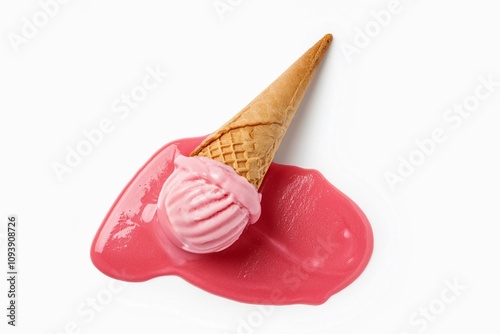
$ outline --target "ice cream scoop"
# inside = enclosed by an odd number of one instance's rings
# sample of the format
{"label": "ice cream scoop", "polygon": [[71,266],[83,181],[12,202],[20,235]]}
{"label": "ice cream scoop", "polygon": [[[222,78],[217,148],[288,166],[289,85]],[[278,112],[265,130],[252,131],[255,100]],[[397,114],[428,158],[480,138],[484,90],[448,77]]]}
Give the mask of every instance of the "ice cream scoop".
{"label": "ice cream scoop", "polygon": [[179,154],[174,161],[175,167],[174,171],[164,184],[160,193],[158,204],[158,211],[159,217],[162,222],[162,229],[174,244],[185,250],[195,253],[209,253],[224,250],[237,240],[247,225],[255,223],[261,215],[260,200],[261,196],[257,191],[246,179],[238,175],[232,168],[217,161],[202,157],[186,157]]}
{"label": "ice cream scoop", "polygon": [[[166,182],[159,201],[160,217],[165,234],[183,249],[196,253],[208,253],[224,250],[237,240],[247,225],[256,221],[260,213],[256,206],[257,192],[287,130],[332,40],[332,34],[327,34],[308,50],[243,109],[219,129],[207,138],[191,153],[191,157],[177,157],[175,164],[177,168]],[[226,183],[221,188],[221,180],[235,180],[239,182]],[[233,201],[240,198],[254,199],[251,201]],[[247,179],[247,188],[240,184]],[[214,160],[201,159],[197,156],[207,157]],[[220,167],[229,165],[229,169]]]}

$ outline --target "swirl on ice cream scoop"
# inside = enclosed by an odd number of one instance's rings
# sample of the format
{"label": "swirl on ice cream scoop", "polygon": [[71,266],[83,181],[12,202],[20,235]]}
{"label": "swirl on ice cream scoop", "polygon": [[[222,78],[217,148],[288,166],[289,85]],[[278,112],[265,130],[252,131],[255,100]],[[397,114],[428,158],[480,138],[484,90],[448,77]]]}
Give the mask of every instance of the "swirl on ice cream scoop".
{"label": "swirl on ice cream scoop", "polygon": [[259,219],[261,211],[260,202],[260,195],[255,188],[244,178],[238,175],[232,168],[214,160],[199,156],[189,157],[179,155],[174,160],[175,170],[165,182],[161,191],[158,203],[160,223],[163,230],[173,243],[185,250],[195,253],[208,253],[217,252],[225,249],[235,242],[248,224],[253,224]]}

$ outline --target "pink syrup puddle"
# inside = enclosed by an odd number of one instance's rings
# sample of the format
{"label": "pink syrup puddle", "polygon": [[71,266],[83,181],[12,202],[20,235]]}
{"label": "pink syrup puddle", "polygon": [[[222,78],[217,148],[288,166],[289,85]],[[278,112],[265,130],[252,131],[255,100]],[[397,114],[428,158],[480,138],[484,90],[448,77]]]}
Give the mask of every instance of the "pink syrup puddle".
{"label": "pink syrup puddle", "polygon": [[298,303],[315,305],[324,303],[329,297],[349,285],[360,275],[367,265],[373,250],[373,237],[370,225],[365,215],[355,203],[329,183],[318,171],[277,164],[271,165],[260,189],[262,196],[262,215],[256,223],[247,227],[239,239],[225,251],[208,254],[195,254],[187,252],[171,244],[160,228],[156,207],[162,185],[174,169],[173,159],[177,153],[188,155],[200,144],[204,137],[176,140],[162,147],[137,173],[121,193],[108,213],[95,236],[91,250],[91,257],[95,266],[106,275],[120,280],[138,282],[165,275],[177,275],[196,286],[219,296],[247,303],[282,305]]}

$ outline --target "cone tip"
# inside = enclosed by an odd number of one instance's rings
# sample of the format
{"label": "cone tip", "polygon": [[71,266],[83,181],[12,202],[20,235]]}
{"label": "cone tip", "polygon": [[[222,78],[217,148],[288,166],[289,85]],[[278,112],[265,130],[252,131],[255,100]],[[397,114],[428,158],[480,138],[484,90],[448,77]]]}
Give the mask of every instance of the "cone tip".
{"label": "cone tip", "polygon": [[321,42],[323,48],[328,48],[330,45],[333,39],[333,35],[330,33],[326,34],[325,34],[323,38],[319,41]]}

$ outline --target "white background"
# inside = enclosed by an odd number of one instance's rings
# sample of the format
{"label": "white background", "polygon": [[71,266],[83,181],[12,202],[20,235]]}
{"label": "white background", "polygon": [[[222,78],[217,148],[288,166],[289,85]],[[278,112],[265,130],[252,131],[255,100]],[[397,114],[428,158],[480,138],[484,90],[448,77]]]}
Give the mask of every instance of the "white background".
{"label": "white background", "polygon": [[[444,120],[450,108],[465,101],[472,102],[481,77],[500,82],[499,6],[495,1],[401,0],[397,13],[382,28],[372,13],[388,8],[389,1],[236,1],[120,1],[74,0],[60,6],[46,24],[16,47],[12,35],[22,36],[23,25],[37,17],[44,24],[39,2],[30,0],[0,3],[0,59],[1,167],[0,219],[5,222],[8,214],[19,215],[19,327],[11,329],[2,310],[1,332],[16,333],[186,333],[410,333],[497,332],[500,292],[498,263],[499,201],[500,86],[496,86],[460,124]],[[255,96],[310,46],[329,31],[335,36],[333,44],[277,156],[276,161],[320,170],[330,181],[354,199],[371,219],[375,236],[375,251],[367,270],[353,284],[320,306],[297,305],[264,309],[227,300],[202,291],[175,277],[165,277],[123,287],[94,269],[89,257],[91,240],[110,206],[125,184],[156,150],[173,139],[207,134],[216,129]],[[82,131],[94,129],[104,118],[113,120],[113,129],[60,183],[52,165],[64,161],[69,147],[75,148],[85,138]],[[113,103],[142,83],[149,66],[170,73],[136,108],[123,118],[113,112]],[[413,171],[392,189],[384,177],[388,172],[396,173],[401,158],[418,157],[416,140],[428,139],[437,127],[445,132],[446,140],[435,147]],[[1,305],[6,305],[6,280],[0,280]],[[220,13],[213,5],[224,3],[232,9]],[[0,244],[5,255],[5,228],[1,228]],[[370,28],[368,41],[358,34]],[[350,46],[358,49],[350,56],[345,52]],[[450,291],[449,284],[460,286]]]}

